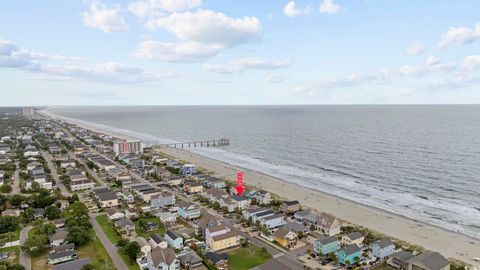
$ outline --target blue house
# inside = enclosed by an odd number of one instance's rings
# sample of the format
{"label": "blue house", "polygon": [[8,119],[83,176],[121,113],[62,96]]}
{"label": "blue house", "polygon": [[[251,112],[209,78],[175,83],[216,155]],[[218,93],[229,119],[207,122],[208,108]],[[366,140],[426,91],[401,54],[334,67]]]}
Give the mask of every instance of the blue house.
{"label": "blue house", "polygon": [[362,254],[361,255],[361,250],[356,244],[352,244],[345,247],[341,249],[338,253],[338,261],[343,264],[345,265],[349,265],[354,263],[360,261]]}
{"label": "blue house", "polygon": [[177,234],[170,230],[167,230],[167,231],[164,238],[168,243],[170,246],[176,249],[180,249],[183,248],[183,238],[177,235]]}
{"label": "blue house", "polygon": [[181,170],[182,174],[186,176],[187,175],[191,175],[195,174],[196,170],[196,166],[193,164],[185,164],[181,166]]}
{"label": "blue house", "polygon": [[201,211],[198,205],[197,205],[193,203],[183,202],[179,204],[178,213],[178,215],[182,218],[186,220],[191,220],[199,218],[201,214]]}
{"label": "blue house", "polygon": [[386,238],[384,238],[374,242],[371,247],[372,247],[372,254],[376,257],[382,259],[386,257],[390,256],[394,253],[395,249],[395,247],[393,243],[390,239]]}
{"label": "blue house", "polygon": [[313,248],[315,253],[321,255],[326,255],[335,252],[339,249],[339,242],[336,236],[331,236],[329,237],[325,237],[315,241],[314,246]]}

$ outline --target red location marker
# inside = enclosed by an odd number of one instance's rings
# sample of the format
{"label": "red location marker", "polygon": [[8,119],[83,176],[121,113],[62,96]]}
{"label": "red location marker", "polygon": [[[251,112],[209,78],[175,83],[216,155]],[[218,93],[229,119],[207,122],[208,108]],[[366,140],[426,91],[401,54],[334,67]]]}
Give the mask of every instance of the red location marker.
{"label": "red location marker", "polygon": [[244,186],[243,185],[243,174],[242,172],[238,172],[237,175],[237,184],[236,189],[238,196],[242,196],[242,195],[245,190]]}

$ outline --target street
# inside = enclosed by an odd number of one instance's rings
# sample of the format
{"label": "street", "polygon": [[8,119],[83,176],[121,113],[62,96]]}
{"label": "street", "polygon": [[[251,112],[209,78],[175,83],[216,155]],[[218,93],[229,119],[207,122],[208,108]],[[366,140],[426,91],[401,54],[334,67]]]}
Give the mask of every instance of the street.
{"label": "street", "polygon": [[52,158],[50,154],[45,152],[46,151],[41,151],[41,154],[42,156],[45,160],[46,161],[52,176],[54,180],[57,187],[60,188],[62,195],[68,197],[72,195],[67,189],[64,185],[60,180],[58,175],[56,166],[55,165],[52,160]]}
{"label": "street", "polygon": [[128,270],[128,267],[118,253],[118,250],[116,246],[110,242],[108,238],[98,223],[95,218],[96,215],[90,214],[90,222],[92,225],[96,233],[98,238],[99,238],[112,260],[116,270]]}
{"label": "street", "polygon": [[[19,259],[20,263],[25,269],[26,270],[31,270],[31,259],[29,255],[24,252],[25,251],[20,250],[20,255]],[[20,233],[20,246],[23,246],[28,237],[28,232],[34,227],[30,226],[27,226],[22,229]]]}

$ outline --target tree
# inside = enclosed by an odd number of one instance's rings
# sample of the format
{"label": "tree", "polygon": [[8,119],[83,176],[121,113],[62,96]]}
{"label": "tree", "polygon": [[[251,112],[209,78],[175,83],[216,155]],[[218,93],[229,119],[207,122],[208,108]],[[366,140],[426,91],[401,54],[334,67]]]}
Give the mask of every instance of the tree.
{"label": "tree", "polygon": [[129,242],[128,240],[121,238],[123,239],[121,239],[117,242],[117,246],[121,247],[125,247]]}
{"label": "tree", "polygon": [[67,241],[75,243],[76,246],[81,246],[87,243],[91,240],[91,236],[89,232],[89,230],[82,226],[76,226],[68,228],[68,234],[66,238]]}
{"label": "tree", "polygon": [[79,201],[79,198],[77,194],[74,194],[68,198],[69,203],[72,204],[77,201]]}
{"label": "tree", "polygon": [[33,208],[27,208],[22,212],[20,216],[24,224],[25,222],[25,224],[29,223],[34,220],[34,212]]}
{"label": "tree", "polygon": [[72,204],[69,207],[67,211],[67,217],[70,218],[77,218],[88,217],[89,210],[88,209],[84,204],[78,201],[77,201]]}
{"label": "tree", "polygon": [[19,207],[26,199],[26,197],[18,194],[15,194],[11,197],[10,202],[13,207]]}
{"label": "tree", "polygon": [[23,246],[21,247],[23,251],[25,251],[28,255],[33,256],[35,256],[42,253],[46,249],[45,245],[47,242],[47,236],[44,234],[36,234],[31,237],[27,239]]}
{"label": "tree", "polygon": [[7,184],[3,184],[0,188],[0,191],[3,193],[9,193],[13,190],[12,189],[11,185]]}
{"label": "tree", "polygon": [[19,224],[18,218],[17,217],[9,216],[0,216],[0,233],[5,233],[7,232],[14,231],[18,228]]}
{"label": "tree", "polygon": [[131,242],[129,242],[123,249],[124,253],[128,256],[131,262],[134,262],[141,251],[141,249],[138,243],[133,241]]}
{"label": "tree", "polygon": [[45,208],[45,215],[48,220],[52,220],[60,218],[62,214],[59,208],[58,207],[54,205],[50,205]]}
{"label": "tree", "polygon": [[22,265],[5,261],[0,261],[0,269],[3,270],[25,270],[25,269]]}

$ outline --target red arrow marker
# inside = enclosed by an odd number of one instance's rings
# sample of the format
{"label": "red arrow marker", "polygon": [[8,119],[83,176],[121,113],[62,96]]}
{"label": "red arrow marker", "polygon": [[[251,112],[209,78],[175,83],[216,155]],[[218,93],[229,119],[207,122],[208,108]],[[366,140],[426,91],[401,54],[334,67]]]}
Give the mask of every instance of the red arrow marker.
{"label": "red arrow marker", "polygon": [[245,190],[244,186],[243,185],[243,174],[242,172],[238,172],[237,175],[237,184],[236,189],[238,196],[242,196],[242,195]]}

